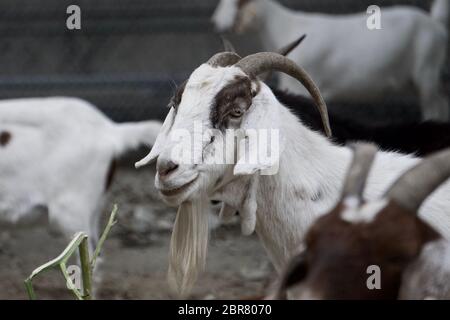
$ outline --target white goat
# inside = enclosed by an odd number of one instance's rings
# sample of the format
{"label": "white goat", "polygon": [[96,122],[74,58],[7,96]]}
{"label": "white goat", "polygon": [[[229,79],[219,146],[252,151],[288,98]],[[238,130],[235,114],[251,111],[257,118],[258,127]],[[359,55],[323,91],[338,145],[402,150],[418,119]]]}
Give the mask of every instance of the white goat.
{"label": "white goat", "polygon": [[152,146],[161,125],[159,121],[117,124],[111,121],[88,102],[75,98],[54,97],[50,98],[32,98],[0,101],[0,225],[11,227],[35,225],[42,220],[50,224],[51,230],[63,232],[64,236],[71,237],[76,231],[83,231],[89,234],[91,249],[98,239],[98,226],[103,197],[112,177],[114,160],[125,152],[143,145]]}
{"label": "white goat", "polygon": [[[191,266],[201,266],[206,251],[207,232],[196,232],[206,228],[198,223],[208,223],[201,210],[205,197],[223,202],[222,216],[239,211],[244,233],[249,234],[255,228],[276,268],[280,269],[298,246],[310,224],[321,214],[326,212],[338,200],[344,175],[351,160],[351,150],[333,144],[324,136],[307,128],[285,107],[279,103],[268,86],[258,80],[257,75],[272,70],[285,72],[302,82],[317,102],[327,133],[329,129],[326,107],[317,88],[309,76],[291,60],[275,53],[258,53],[241,59],[238,55],[229,52],[216,54],[206,63],[197,68],[172,99],[171,108],[150,154],[136,165],[141,166],[157,158],[157,170],[155,185],[166,202],[176,206],[181,205],[173,235],[170,277],[175,275],[178,284],[185,290],[192,282],[197,270],[192,270]],[[379,196],[395,178],[419,160],[410,156],[384,152],[378,154],[366,191],[367,198],[372,199]],[[424,218],[445,236],[450,237],[450,220],[446,211],[450,204],[450,185],[445,185],[424,204],[423,209],[427,214]],[[260,161],[258,146],[254,144],[254,140],[244,138],[253,129],[279,130],[279,145],[273,140],[271,154],[279,147],[280,158]],[[244,132],[239,141],[249,143],[245,149],[239,148],[236,156],[234,148],[229,148],[226,129],[237,129]],[[188,142],[194,143],[194,157],[186,157],[187,153],[180,152]],[[222,164],[211,160],[224,149],[225,158],[232,161]],[[259,175],[259,171],[267,172],[278,166],[278,173],[270,175]],[[247,161],[246,154],[259,161]],[[205,129],[202,134],[198,135],[198,127]],[[184,135],[191,140],[180,139]]]}
{"label": "white goat", "polygon": [[[390,93],[413,91],[419,94],[423,120],[447,121],[449,117],[448,101],[441,88],[440,74],[446,60],[447,30],[449,0],[435,0],[430,14],[411,6],[397,6],[381,9],[381,30],[369,30],[367,23],[368,15],[364,13],[344,15],[332,15],[294,11],[284,7],[273,0],[221,0],[212,19],[219,32],[231,29],[241,33],[251,28],[258,33],[267,52],[293,40],[300,32],[308,35],[304,46],[293,53],[291,58],[305,69],[314,78],[327,102],[366,102],[376,100]],[[295,81],[284,75],[280,77],[280,88],[304,94],[305,90],[298,87]]]}

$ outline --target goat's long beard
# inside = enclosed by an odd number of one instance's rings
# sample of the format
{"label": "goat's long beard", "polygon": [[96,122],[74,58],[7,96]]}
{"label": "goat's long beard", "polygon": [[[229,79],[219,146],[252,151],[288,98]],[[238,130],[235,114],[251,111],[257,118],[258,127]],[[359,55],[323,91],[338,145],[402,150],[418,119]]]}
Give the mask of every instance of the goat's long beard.
{"label": "goat's long beard", "polygon": [[205,267],[208,246],[209,230],[208,222],[209,218],[209,201],[206,199],[201,199],[194,202],[186,202],[180,205],[175,222],[170,244],[169,263],[168,278],[170,287],[182,296],[184,296],[189,293],[199,274]]}

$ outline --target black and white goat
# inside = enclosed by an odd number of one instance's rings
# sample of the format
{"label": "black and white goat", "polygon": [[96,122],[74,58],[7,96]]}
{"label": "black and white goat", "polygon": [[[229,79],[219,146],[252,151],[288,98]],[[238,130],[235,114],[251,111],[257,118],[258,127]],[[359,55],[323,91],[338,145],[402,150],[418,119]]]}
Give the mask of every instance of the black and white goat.
{"label": "black and white goat", "polygon": [[0,102],[0,225],[9,228],[21,226],[29,227],[43,222],[50,225],[50,230],[61,232],[69,238],[77,231],[83,231],[87,233],[93,247],[98,239],[98,227],[103,197],[111,182],[114,169],[114,160],[122,154],[143,145],[152,146],[161,127],[160,121],[115,124],[88,102],[75,98],[55,97],[53,98],[34,98],[5,100]]}
{"label": "black and white goat", "polygon": [[[354,159],[349,171],[340,201],[329,213],[319,218],[309,230],[305,238],[305,248],[293,258],[281,280],[275,298],[284,298],[289,289],[289,298],[305,299],[450,299],[450,241],[446,239],[434,228],[418,216],[418,210],[429,195],[450,177],[450,149],[439,152],[425,159],[401,176],[381,198],[366,202],[362,196],[366,179],[377,151],[376,147],[369,145],[358,145],[355,149]],[[370,279],[373,275],[379,279]],[[424,208],[424,214],[428,213]]]}
{"label": "black and white goat", "polygon": [[[381,30],[370,30],[367,25],[368,15],[364,13],[341,15],[334,15],[296,11],[287,8],[273,0],[221,0],[212,18],[217,30],[224,31],[231,29],[239,33],[252,29],[262,40],[265,50],[270,51],[296,38],[299,32],[308,34],[304,47],[292,54],[292,59],[313,76],[327,102],[362,102],[375,101],[384,96],[389,92],[414,92],[419,96],[423,120],[447,121],[449,117],[448,99],[442,91],[440,77],[447,55],[448,23],[449,0],[434,0],[430,14],[414,6],[398,6],[382,8],[381,15]],[[308,94],[303,88],[299,88],[296,82],[285,75],[280,75],[280,88],[299,93]]]}
{"label": "black and white goat", "polygon": [[[182,289],[188,289],[193,282],[199,269],[203,266],[206,253],[208,234],[208,221],[204,207],[208,205],[208,199],[223,201],[221,213],[223,217],[239,211],[243,234],[251,234],[255,229],[276,268],[280,271],[303,239],[308,228],[318,216],[327,212],[339,197],[343,179],[352,157],[351,149],[331,143],[327,138],[303,125],[294,114],[277,100],[270,88],[258,79],[258,75],[271,70],[283,72],[295,78],[305,86],[318,106],[327,134],[331,133],[325,104],[318,89],[308,74],[291,60],[276,53],[257,53],[241,59],[236,53],[227,52],[217,54],[196,69],[171,100],[169,113],[149,155],[135,165],[139,167],[157,159],[156,187],[165,201],[174,206],[180,206],[172,237],[169,276]],[[381,152],[378,156],[366,188],[366,196],[369,200],[379,197],[396,178],[420,160],[411,156],[395,153]],[[425,219],[445,236],[450,238],[450,220],[446,210],[450,205],[450,185],[445,185],[428,199],[420,211],[426,214]],[[269,132],[279,133],[270,136],[267,150],[260,150],[254,132],[263,134]],[[227,139],[228,130],[235,130],[238,142],[238,148],[231,143],[235,139]],[[220,152],[227,161],[220,163],[214,159]],[[261,157],[261,151],[265,151],[275,157]]]}

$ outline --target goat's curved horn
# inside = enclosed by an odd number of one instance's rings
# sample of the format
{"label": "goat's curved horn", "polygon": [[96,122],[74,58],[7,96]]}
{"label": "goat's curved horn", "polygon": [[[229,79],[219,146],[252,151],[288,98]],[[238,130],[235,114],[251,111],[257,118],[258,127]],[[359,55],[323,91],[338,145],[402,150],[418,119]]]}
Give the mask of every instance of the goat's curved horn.
{"label": "goat's curved horn", "polygon": [[361,201],[366,181],[373,163],[375,157],[378,149],[375,145],[368,143],[359,143],[350,145],[353,150],[353,159],[347,174],[346,180],[344,184],[342,196],[343,199],[349,197],[356,197],[360,201]]}
{"label": "goat's curved horn", "polygon": [[[296,49],[299,44],[305,39],[306,35],[307,34],[305,34],[300,37],[294,41],[281,48],[280,48],[275,52],[285,56],[286,56],[291,53],[294,49]],[[268,80],[272,75],[272,70],[268,72],[259,76],[259,79],[264,82]]]}
{"label": "goat's curved horn", "polygon": [[304,69],[297,65],[292,60],[276,53],[266,52],[262,52],[247,56],[236,63],[236,66],[240,68],[251,78],[255,78],[260,74],[272,70],[279,71],[287,74],[301,82],[302,84],[308,91],[313,98],[320,113],[325,132],[327,136],[331,136],[331,129],[326,104],[318,88],[314,82]]}
{"label": "goat's curved horn", "polygon": [[242,59],[241,58],[238,54],[237,54],[233,52],[221,52],[216,54],[209,59],[207,63],[208,64],[214,67],[225,67],[230,66],[235,64]]}
{"label": "goat's curved horn", "polygon": [[277,50],[276,53],[278,53],[284,56],[286,56],[290,53],[306,38],[306,33],[299,37],[299,38],[283,47]]}
{"label": "goat's curved horn", "polygon": [[417,212],[420,206],[431,193],[450,177],[450,149],[446,149],[446,150],[436,153],[426,158],[414,167],[410,169],[396,180],[385,194],[387,198],[392,200],[399,205],[413,212]]}
{"label": "goat's curved horn", "polygon": [[220,36],[224,49],[225,53],[226,52],[238,53],[237,52],[235,48],[231,42],[226,38],[224,36]]}

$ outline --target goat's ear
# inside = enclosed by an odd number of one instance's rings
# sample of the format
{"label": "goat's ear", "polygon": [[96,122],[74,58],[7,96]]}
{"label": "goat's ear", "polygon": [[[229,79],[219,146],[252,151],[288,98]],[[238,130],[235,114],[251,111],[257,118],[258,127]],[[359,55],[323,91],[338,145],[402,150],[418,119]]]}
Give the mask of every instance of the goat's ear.
{"label": "goat's ear", "polygon": [[280,130],[278,113],[274,112],[269,113],[269,105],[262,103],[256,103],[257,105],[253,104],[250,108],[242,121],[240,134],[238,136],[237,159],[234,169],[234,175],[250,175],[259,171],[262,175],[272,175],[278,172],[280,156],[284,148],[284,140]]}
{"label": "goat's ear", "polygon": [[150,152],[146,157],[135,163],[135,168],[139,168],[148,164],[154,161],[158,157],[166,143],[167,138],[174,121],[175,117],[175,111],[173,107],[172,107],[169,112],[165,119],[160,131],[152,148]]}

